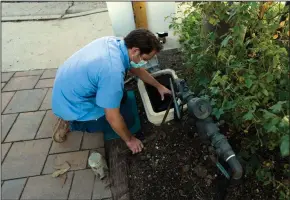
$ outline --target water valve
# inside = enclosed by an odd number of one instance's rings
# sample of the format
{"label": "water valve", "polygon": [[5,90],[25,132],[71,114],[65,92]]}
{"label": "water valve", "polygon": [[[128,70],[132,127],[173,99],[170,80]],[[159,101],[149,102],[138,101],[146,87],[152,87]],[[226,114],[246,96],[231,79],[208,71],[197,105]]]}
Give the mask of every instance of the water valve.
{"label": "water valve", "polygon": [[167,43],[166,42],[166,38],[168,35],[168,33],[166,32],[157,32],[159,42],[163,44]]}

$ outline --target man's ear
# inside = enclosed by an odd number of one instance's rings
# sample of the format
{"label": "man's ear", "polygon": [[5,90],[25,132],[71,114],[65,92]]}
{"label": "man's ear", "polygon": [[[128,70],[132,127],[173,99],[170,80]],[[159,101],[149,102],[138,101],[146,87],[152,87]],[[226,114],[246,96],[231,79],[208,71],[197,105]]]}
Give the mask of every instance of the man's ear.
{"label": "man's ear", "polygon": [[140,53],[140,49],[136,47],[134,47],[133,46],[132,51],[134,55],[137,53],[141,54]]}

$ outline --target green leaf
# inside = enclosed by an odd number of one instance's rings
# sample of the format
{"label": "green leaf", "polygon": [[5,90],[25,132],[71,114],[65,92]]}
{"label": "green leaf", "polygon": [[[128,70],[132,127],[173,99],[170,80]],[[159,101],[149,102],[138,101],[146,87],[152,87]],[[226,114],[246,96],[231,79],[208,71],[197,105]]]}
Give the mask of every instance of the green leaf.
{"label": "green leaf", "polygon": [[281,198],[278,198],[282,200],[287,198],[287,196],[284,191],[280,190],[279,194],[280,196],[279,197]]}
{"label": "green leaf", "polygon": [[271,120],[271,125],[274,126],[278,124],[281,120],[280,118],[276,117]]}
{"label": "green leaf", "polygon": [[283,91],[278,91],[278,96],[279,100],[288,100],[289,98],[289,92]]}
{"label": "green leaf", "polygon": [[236,33],[240,32],[240,28],[239,25],[235,25],[233,28],[234,33]]}
{"label": "green leaf", "polygon": [[223,109],[226,110],[232,109],[235,108],[236,104],[234,101],[226,101],[224,104]]}
{"label": "green leaf", "polygon": [[218,94],[220,91],[221,90],[217,87],[210,87],[211,92],[214,94]]}
{"label": "green leaf", "polygon": [[249,88],[251,87],[253,82],[252,81],[252,80],[248,78],[246,80],[245,78],[245,82],[248,89]]}
{"label": "green leaf", "polygon": [[272,82],[274,77],[273,76],[272,74],[268,74],[267,77],[266,82],[267,80],[267,84],[268,83]]}
{"label": "green leaf", "polygon": [[263,126],[267,133],[271,132],[276,133],[278,129],[276,128],[278,127],[274,126],[271,122],[269,123],[265,123],[264,126]]}
{"label": "green leaf", "polygon": [[248,96],[243,99],[248,100],[256,99],[256,96]]}
{"label": "green leaf", "polygon": [[213,106],[216,105],[216,99],[211,99],[210,103],[212,107]]}
{"label": "green leaf", "polygon": [[269,119],[277,117],[276,115],[266,110],[262,110],[264,113],[264,117],[265,119]]}
{"label": "green leaf", "polygon": [[276,68],[277,64],[278,66],[279,60],[279,56],[277,55],[273,57],[273,68]]}
{"label": "green leaf", "polygon": [[192,46],[191,44],[191,49],[194,50],[200,47],[201,46],[196,46],[194,43]]}
{"label": "green leaf", "polygon": [[281,85],[286,85],[287,84],[287,80],[285,79],[281,79],[280,82]]}
{"label": "green leaf", "polygon": [[254,8],[258,8],[259,5],[258,2],[250,2],[251,7]]}
{"label": "green leaf", "polygon": [[243,117],[243,119],[248,120],[254,119],[252,118],[254,117],[253,112],[255,111],[251,110],[247,112]]}
{"label": "green leaf", "polygon": [[264,182],[263,185],[268,185],[272,183],[272,181],[270,180],[268,180]]}
{"label": "green leaf", "polygon": [[259,84],[261,88],[265,88],[265,85],[263,83],[259,83]]}
{"label": "green leaf", "polygon": [[269,95],[267,90],[265,89],[263,89],[262,92],[265,96],[268,96]]}
{"label": "green leaf", "polygon": [[228,76],[227,75],[223,75],[220,80],[220,84],[224,87],[228,79]]}
{"label": "green leaf", "polygon": [[258,61],[252,58],[251,58],[247,60],[248,62],[253,63],[257,63]]}
{"label": "green leaf", "polygon": [[211,41],[214,41],[215,40],[215,36],[214,32],[210,32],[209,37]]}
{"label": "green leaf", "polygon": [[221,46],[222,47],[228,46],[227,45],[229,41],[232,37],[233,36],[228,36],[222,41]]}
{"label": "green leaf", "polygon": [[232,12],[231,13],[227,21],[227,22],[231,20],[231,18],[235,15],[237,11],[235,10]]}
{"label": "green leaf", "polygon": [[210,24],[215,25],[217,24],[218,20],[212,17],[210,17],[209,22]]}
{"label": "green leaf", "polygon": [[289,144],[290,140],[289,139],[289,135],[285,135],[281,138],[280,149],[281,155],[284,157],[289,155],[289,148],[290,148]]}
{"label": "green leaf", "polygon": [[269,108],[275,113],[279,113],[282,109],[282,104],[285,104],[287,102],[285,101],[280,101],[278,102],[274,105]]}
{"label": "green leaf", "polygon": [[224,113],[223,109],[219,108],[221,109],[214,108],[212,114],[213,112],[213,116],[214,114],[216,118],[219,119],[222,114],[224,114]]}
{"label": "green leaf", "polygon": [[279,127],[283,128],[287,128],[287,126],[289,130],[289,124],[290,126],[289,121],[289,117],[288,116],[284,116],[281,121],[279,125]]}

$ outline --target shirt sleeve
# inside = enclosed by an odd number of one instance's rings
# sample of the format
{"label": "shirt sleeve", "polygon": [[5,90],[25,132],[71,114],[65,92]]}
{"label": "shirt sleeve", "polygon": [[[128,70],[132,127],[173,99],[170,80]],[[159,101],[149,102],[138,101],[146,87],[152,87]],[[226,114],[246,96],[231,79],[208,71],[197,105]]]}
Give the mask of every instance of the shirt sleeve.
{"label": "shirt sleeve", "polygon": [[108,75],[107,75],[99,80],[98,89],[96,95],[96,103],[99,107],[106,108],[118,108],[120,107],[120,103],[123,96],[124,81],[122,72],[119,73],[115,72],[115,73]]}

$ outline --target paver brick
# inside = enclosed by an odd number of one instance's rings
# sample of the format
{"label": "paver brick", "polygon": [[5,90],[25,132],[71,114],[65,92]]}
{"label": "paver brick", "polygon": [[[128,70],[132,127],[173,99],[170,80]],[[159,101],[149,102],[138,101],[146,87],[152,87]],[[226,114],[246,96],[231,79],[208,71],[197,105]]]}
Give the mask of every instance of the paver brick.
{"label": "paver brick", "polygon": [[[60,177],[54,178],[50,175],[38,176],[29,178],[22,194],[21,199],[25,199],[29,200],[34,199],[38,199],[49,200],[47,199],[56,200],[67,199],[73,176],[73,172],[67,172],[69,173],[65,174]],[[65,176],[67,176],[67,177],[65,181]]]}
{"label": "paver brick", "polygon": [[30,176],[40,175],[43,166],[51,144],[51,139],[44,139],[40,140],[36,140],[21,142],[15,142],[12,146],[5,159],[2,165],[2,180],[12,179],[16,178],[20,178]]}
{"label": "paver brick", "polygon": [[75,171],[71,190],[69,196],[69,200],[86,199],[91,199],[91,196],[93,191],[95,175],[94,174],[91,169],[87,169],[85,170]]}
{"label": "paver brick", "polygon": [[27,178],[22,178],[24,179],[9,180],[4,182],[4,183],[2,187],[2,199],[17,200],[19,199],[25,185]]}
{"label": "paver brick", "polygon": [[46,94],[48,89],[46,88],[42,88],[44,89],[37,89],[29,90],[17,91],[8,105],[4,111],[4,114],[12,113],[25,112],[29,112],[38,110]]}
{"label": "paver brick", "polygon": [[39,80],[35,87],[36,88],[40,88],[53,87],[54,81],[54,79],[43,79]]}
{"label": "paver brick", "polygon": [[24,71],[16,72],[14,75],[14,77],[27,76],[34,76],[39,75],[39,76],[43,74],[44,70],[27,70],[29,71]]}
{"label": "paver brick", "polygon": [[1,124],[1,137],[2,137],[1,141],[3,142],[5,138],[13,124],[18,115],[19,114],[9,114],[7,115],[2,115]]}
{"label": "paver brick", "polygon": [[26,76],[24,77],[12,77],[9,81],[5,86],[3,89],[3,91],[11,91],[27,89],[33,89],[39,79],[39,76]]}
{"label": "paver brick", "polygon": [[5,142],[17,141],[24,140],[34,139],[35,136],[42,120],[45,114],[45,111],[36,111],[38,112],[20,113],[19,115],[11,130],[6,138]]}
{"label": "paver brick", "polygon": [[1,74],[2,78],[1,76],[1,82],[5,82],[9,81],[9,79],[13,76],[14,72],[5,72]]}
{"label": "paver brick", "polygon": [[36,136],[36,138],[45,138],[52,137],[54,127],[57,122],[57,118],[50,109],[46,113],[41,125]]}
{"label": "paver brick", "polygon": [[70,171],[74,170],[85,169],[88,157],[89,151],[77,151],[79,152],[74,152],[58,154],[49,155],[45,164],[42,174],[47,174],[52,173],[55,171],[54,167],[63,165],[66,161],[68,162],[70,166],[71,166]]}
{"label": "paver brick", "polygon": [[52,88],[49,88],[49,89],[46,95],[40,108],[40,110],[47,110],[52,109],[52,100],[51,102],[52,98]]}
{"label": "paver brick", "polygon": [[61,143],[59,143],[53,142],[50,152],[50,154],[57,153],[59,153],[71,151],[76,151],[80,149],[80,147],[83,135],[83,132],[72,132],[67,135],[67,140],[65,142]]}
{"label": "paver brick", "polygon": [[85,133],[84,136],[83,140],[82,149],[95,149],[99,148],[104,147],[104,136],[102,132],[99,132],[95,133]]}
{"label": "paver brick", "polygon": [[1,93],[2,103],[2,111],[1,111],[2,113],[12,98],[15,93],[16,92],[3,92],[5,93]]}
{"label": "paver brick", "polygon": [[11,145],[11,143],[6,143],[2,144],[2,148],[1,146],[2,152],[2,159],[1,161],[2,163],[5,157],[8,152],[9,149]]}
{"label": "paver brick", "polygon": [[55,78],[55,77],[57,70],[58,69],[47,69],[47,71],[46,69],[41,77],[41,79],[51,78]]}
{"label": "paver brick", "polygon": [[106,181],[100,180],[100,179],[96,177],[94,185],[93,198],[91,199],[96,200],[98,200],[110,198],[112,197],[112,193],[110,189],[110,186],[109,185],[104,182]]}

